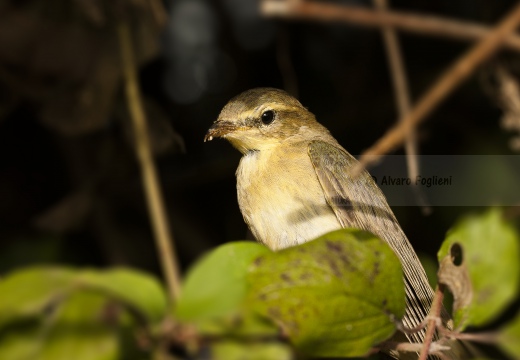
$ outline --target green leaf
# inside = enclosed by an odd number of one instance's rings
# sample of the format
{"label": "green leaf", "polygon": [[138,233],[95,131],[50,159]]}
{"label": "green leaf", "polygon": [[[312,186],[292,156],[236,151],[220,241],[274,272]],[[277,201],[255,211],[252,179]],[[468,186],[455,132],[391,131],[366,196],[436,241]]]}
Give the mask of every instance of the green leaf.
{"label": "green leaf", "polygon": [[518,313],[514,320],[509,324],[504,327],[500,332],[497,339],[497,343],[500,348],[506,353],[510,355],[514,359],[520,359],[520,313]]}
{"label": "green leaf", "polygon": [[482,326],[496,318],[517,295],[520,281],[520,261],[519,236],[511,225],[503,220],[501,211],[497,209],[492,209],[481,215],[469,216],[458,222],[449,232],[438,253],[438,257],[440,265],[438,276],[439,282],[447,285],[454,296],[454,319],[455,327],[460,331],[469,326]]}
{"label": "green leaf", "polygon": [[41,321],[35,320],[31,320],[29,321],[23,321],[5,326],[0,332],[0,359],[19,360],[23,360],[34,359],[36,354],[38,354],[44,344],[40,336],[42,327],[41,326]]}
{"label": "green leaf", "polygon": [[157,279],[143,272],[132,269],[117,268],[106,271],[90,270],[83,271],[78,278],[78,284],[88,289],[99,291],[110,297],[116,299],[145,317],[148,321],[157,322],[165,317],[167,310],[167,299],[163,288]]}
{"label": "green leaf", "polygon": [[325,235],[313,241],[277,252],[264,255],[256,260],[248,278],[251,289],[249,305],[260,314],[270,318],[281,326],[295,346],[309,356],[338,357],[364,356],[374,345],[390,337],[395,331],[394,319],[403,317],[405,307],[405,293],[400,262],[388,245],[370,233],[354,229],[342,229]]}
{"label": "green leaf", "polygon": [[88,270],[80,271],[67,268],[49,267],[34,267],[13,272],[0,282],[0,328],[14,320],[26,317],[37,316],[42,313],[45,308],[64,299],[73,291],[83,290],[101,292],[106,296],[116,299],[140,314],[149,321],[159,321],[166,315],[167,305],[166,296],[159,282],[151,276],[139,271],[128,269],[116,269],[104,271],[94,270]]}
{"label": "green leaf", "polygon": [[222,245],[201,259],[187,274],[181,295],[176,305],[175,316],[180,321],[203,321],[229,315],[239,310],[246,294],[246,273],[253,260],[259,256],[271,252],[265,246],[252,242],[235,242]]}
{"label": "green leaf", "polygon": [[150,321],[160,321],[167,313],[167,304],[164,292],[157,280],[141,272],[128,269],[117,269],[105,271],[91,270],[78,271],[64,268],[42,267],[21,270],[10,274],[0,282],[0,359],[35,359],[46,360],[75,359],[111,360],[119,357],[119,341],[129,338],[127,333],[132,330],[133,322],[128,311],[120,311],[123,307],[131,310],[132,314],[140,313],[140,318]]}
{"label": "green leaf", "polygon": [[290,347],[286,344],[274,342],[254,343],[250,344],[233,341],[221,341],[214,343],[211,347],[212,359],[215,360],[290,360],[294,358]]}
{"label": "green leaf", "polygon": [[208,336],[224,337],[248,339],[262,337],[277,336],[280,332],[277,326],[268,319],[262,317],[255,313],[244,308],[239,307],[228,315],[217,316],[206,319],[198,319],[192,323],[196,326],[198,333]]}
{"label": "green leaf", "polygon": [[119,347],[117,333],[109,324],[109,311],[106,297],[100,294],[90,293],[75,293],[59,308],[54,321],[48,332],[43,332],[44,336],[43,347],[37,357],[42,360],[69,360],[73,358],[77,360],[114,360],[118,358],[119,352]]}
{"label": "green leaf", "polygon": [[78,292],[71,295],[66,299],[44,319],[18,322],[5,327],[0,333],[0,359],[21,360],[35,359],[42,360],[68,360],[72,358],[76,360],[116,360],[119,356],[119,342],[117,329],[109,324],[114,320],[106,297],[100,294],[85,292]]}
{"label": "green leaf", "polygon": [[35,267],[20,270],[12,273],[0,281],[0,328],[19,318],[35,316],[41,313],[45,307],[49,306],[52,302],[59,301],[69,292],[71,283],[76,273],[74,270],[66,268],[44,267]]}

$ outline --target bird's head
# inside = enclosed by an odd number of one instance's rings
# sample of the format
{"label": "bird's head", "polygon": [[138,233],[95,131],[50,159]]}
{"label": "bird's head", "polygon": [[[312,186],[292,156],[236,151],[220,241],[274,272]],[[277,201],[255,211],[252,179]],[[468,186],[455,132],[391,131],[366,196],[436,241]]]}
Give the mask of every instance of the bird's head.
{"label": "bird's head", "polygon": [[267,149],[278,145],[289,138],[306,133],[318,125],[313,114],[303,107],[300,102],[283,90],[271,88],[255,88],[244,92],[230,100],[221,111],[218,118],[210,128],[205,137],[205,142],[217,137],[225,138],[235,147],[244,154],[251,151]]}

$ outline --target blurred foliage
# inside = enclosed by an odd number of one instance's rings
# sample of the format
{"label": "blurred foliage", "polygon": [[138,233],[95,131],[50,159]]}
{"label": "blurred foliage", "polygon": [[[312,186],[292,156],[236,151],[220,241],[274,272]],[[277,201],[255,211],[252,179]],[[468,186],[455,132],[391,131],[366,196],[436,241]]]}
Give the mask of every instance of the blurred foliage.
{"label": "blurred foliage", "polygon": [[515,318],[511,322],[505,326],[499,334],[497,342],[500,347],[513,358],[520,358],[520,314],[517,314]]}
{"label": "blurred foliage", "polygon": [[164,318],[167,312],[166,297],[161,285],[153,278],[136,270],[124,269],[116,269],[105,271],[52,267],[35,267],[19,270],[10,274],[0,282],[0,358],[19,360],[28,359],[69,359],[73,355],[77,359],[126,359],[139,357],[140,352],[137,346],[133,345],[133,351],[128,351],[139,329],[156,325]]}
{"label": "blurred foliage", "polygon": [[356,230],[340,230],[319,238],[314,241],[274,253],[261,245],[253,243],[232,243],[221,246],[197,263],[187,276],[183,292],[176,306],[176,318],[196,324],[200,333],[215,335],[225,333],[237,336],[274,336],[277,332],[258,317],[267,318],[280,326],[282,331],[302,353],[315,356],[363,356],[377,343],[392,335],[396,328],[391,319],[403,317],[405,300],[402,272],[399,261],[387,245],[369,233]]}
{"label": "blurred foliage", "polygon": [[246,280],[245,275],[252,261],[257,257],[271,251],[262,244],[250,242],[234,242],[221,246],[197,262],[187,274],[184,282],[182,295],[177,302],[174,315],[178,320],[194,322],[214,317],[230,315],[242,304],[246,291]]}
{"label": "blurred foliage", "polygon": [[[403,316],[405,304],[404,285],[399,261],[387,244],[367,232],[356,230],[339,230],[308,243],[274,253],[258,243],[237,242],[224,245],[214,250],[195,265],[187,277],[181,297],[176,304],[174,319],[180,320],[185,328],[195,325],[196,335],[216,338],[210,350],[216,359],[284,359],[293,357],[291,349],[282,339],[281,333],[302,353],[320,356],[364,355],[376,344],[392,335],[396,329],[392,319]],[[120,338],[130,331],[137,339],[139,331],[150,336],[151,354],[158,349],[161,340],[183,331],[162,327],[169,318],[164,290],[153,277],[128,269],[117,269],[105,271],[50,267],[34,267],[13,272],[0,282],[0,353],[11,359],[26,359],[38,355],[45,359],[61,359],[77,353],[80,359],[119,359],[128,352]]]}
{"label": "blurred foliage", "polygon": [[229,342],[222,341],[214,346],[211,353],[212,359],[217,360],[268,360],[272,359],[281,360],[290,360],[294,358],[290,348],[286,345],[278,343],[269,344],[246,344],[235,341],[227,341]]}
{"label": "blurred foliage", "polygon": [[[395,333],[405,308],[405,294],[401,267],[398,259],[386,243],[367,232],[354,229],[342,229],[325,235],[310,242],[276,252],[254,242],[234,242],[217,247],[193,265],[186,277],[181,295],[172,310],[168,305],[164,288],[154,277],[132,269],[95,270],[60,267],[29,267],[8,274],[0,283],[0,357],[8,359],[67,359],[73,354],[77,359],[146,359],[167,358],[182,349],[182,358],[209,359],[267,359],[277,360],[313,357],[347,357],[364,356]],[[520,272],[508,259],[518,258],[519,240],[518,232],[506,222],[498,208],[462,219],[449,232],[439,254],[439,282],[447,284],[454,293],[456,330],[449,336],[456,337],[466,325],[481,326],[505,310],[514,297],[518,300],[519,277],[514,274],[505,279],[504,271]],[[485,341],[491,341],[512,358],[517,358],[520,335],[518,316],[504,325],[495,325]],[[483,238],[494,243],[496,249],[486,249],[493,260],[498,256],[504,261],[482,261],[480,257]],[[452,284],[470,288],[471,294],[463,293]],[[447,262],[471,274],[452,271]]]}

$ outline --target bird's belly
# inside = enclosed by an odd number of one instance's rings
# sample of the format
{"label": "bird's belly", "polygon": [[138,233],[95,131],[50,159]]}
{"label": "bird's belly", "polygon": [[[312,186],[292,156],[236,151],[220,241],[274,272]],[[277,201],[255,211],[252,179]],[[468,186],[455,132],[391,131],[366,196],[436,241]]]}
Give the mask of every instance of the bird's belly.
{"label": "bird's belly", "polygon": [[238,201],[245,220],[257,240],[265,244],[271,249],[276,250],[303,243],[313,239],[328,232],[341,228],[340,224],[330,206],[326,203],[321,186],[310,163],[309,166],[295,166],[285,167],[281,176],[274,176],[272,171],[262,173],[262,166],[257,161],[250,165],[244,158],[237,172]]}
{"label": "bird's belly", "polygon": [[294,214],[293,210],[285,213],[281,210],[281,214],[272,214],[266,209],[265,213],[266,217],[253,222],[251,225],[253,234],[263,243],[273,250],[277,250],[303,243],[311,240],[331,231],[341,228],[341,226],[332,212],[325,214],[316,215],[311,218],[308,217],[295,222],[293,219]]}

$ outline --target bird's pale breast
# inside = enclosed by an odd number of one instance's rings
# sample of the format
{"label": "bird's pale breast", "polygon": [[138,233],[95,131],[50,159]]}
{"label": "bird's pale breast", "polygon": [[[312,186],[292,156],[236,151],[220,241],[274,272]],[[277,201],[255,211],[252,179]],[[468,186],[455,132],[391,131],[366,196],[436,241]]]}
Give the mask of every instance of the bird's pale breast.
{"label": "bird's pale breast", "polygon": [[299,143],[292,146],[276,147],[266,150],[252,152],[242,157],[237,172],[237,186],[239,206],[246,222],[256,238],[274,250],[306,242],[328,232],[342,228],[334,213],[325,200],[322,189],[307,152],[307,144]]}

